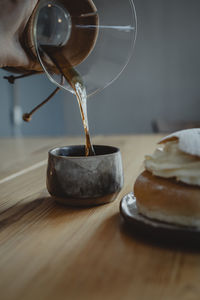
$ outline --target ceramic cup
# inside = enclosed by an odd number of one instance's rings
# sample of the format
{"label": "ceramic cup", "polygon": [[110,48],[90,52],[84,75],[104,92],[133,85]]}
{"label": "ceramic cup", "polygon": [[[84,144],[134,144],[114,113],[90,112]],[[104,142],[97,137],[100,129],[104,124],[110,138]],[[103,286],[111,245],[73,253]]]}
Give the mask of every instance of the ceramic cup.
{"label": "ceramic cup", "polygon": [[117,195],[123,186],[123,170],[120,150],[117,148],[109,146],[97,145],[94,148],[96,155],[87,157],[85,155],[85,146],[82,145],[78,146],[69,146],[53,149],[49,151],[47,174],[47,188],[54,200],[62,204],[78,206],[97,205],[104,204],[115,200]]}

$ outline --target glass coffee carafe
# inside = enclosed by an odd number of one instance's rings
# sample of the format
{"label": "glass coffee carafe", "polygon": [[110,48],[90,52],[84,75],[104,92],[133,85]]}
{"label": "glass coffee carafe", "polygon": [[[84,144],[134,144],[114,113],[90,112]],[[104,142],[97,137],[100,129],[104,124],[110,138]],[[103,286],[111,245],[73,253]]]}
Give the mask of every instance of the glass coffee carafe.
{"label": "glass coffee carafe", "polygon": [[[84,128],[86,140],[85,155],[96,155],[90,139],[87,113],[87,101],[88,97],[103,89],[118,77],[128,63],[132,53],[136,37],[136,17],[134,5],[132,0],[117,1],[113,0],[41,0],[36,7],[27,27],[27,39],[29,47],[38,59],[45,73],[52,82],[57,85],[57,89],[62,88],[75,94],[77,98]],[[41,105],[22,117],[26,121],[30,121],[32,115]],[[46,103],[51,98],[47,98],[42,104]]]}
{"label": "glass coffee carafe", "polygon": [[42,67],[50,80],[58,86],[71,92],[75,93],[72,86],[63,74],[62,69],[64,66],[74,72],[72,76],[78,77],[85,86],[88,97],[103,89],[119,76],[127,64],[132,54],[136,36],[136,15],[134,5],[132,0],[123,0],[119,1],[113,0],[41,0],[38,5],[34,13],[32,20],[32,36],[35,51]]}
{"label": "glass coffee carafe", "polygon": [[46,99],[29,113],[23,115],[24,121],[30,121],[32,116],[39,108],[50,100],[60,88],[67,90],[75,94],[78,100],[87,140],[90,144],[88,137],[87,106],[87,99],[92,95],[100,91],[113,82],[121,73],[128,63],[132,53],[136,38],[137,28],[137,23],[134,5],[132,0],[120,0],[122,1],[111,0],[39,0],[31,16],[21,37],[21,43],[32,63],[29,67],[8,67],[4,69],[18,73],[22,73],[22,75],[5,77],[10,83],[14,83],[15,79],[20,78],[34,74],[45,72],[49,79],[57,86],[54,92]]}

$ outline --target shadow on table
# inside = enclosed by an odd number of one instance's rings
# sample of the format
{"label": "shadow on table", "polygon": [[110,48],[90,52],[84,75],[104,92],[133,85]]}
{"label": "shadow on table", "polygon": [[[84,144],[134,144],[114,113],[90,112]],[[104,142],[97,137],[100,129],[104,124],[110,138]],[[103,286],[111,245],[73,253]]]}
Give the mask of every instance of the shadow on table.
{"label": "shadow on table", "polygon": [[196,252],[200,252],[200,240],[184,240],[183,238],[179,239],[174,239],[169,236],[161,235],[152,235],[149,231],[141,230],[137,228],[135,228],[128,223],[125,222],[122,217],[119,218],[121,219],[120,226],[120,230],[122,234],[123,234],[130,239],[133,239],[143,244],[150,245],[155,247],[164,248],[169,250],[189,252],[196,253]]}
{"label": "shadow on table", "polygon": [[0,212],[0,230],[2,230],[6,227],[11,226],[11,225],[20,221],[23,219],[23,223],[30,224],[33,220],[35,215],[39,221],[39,218],[52,218],[56,219],[62,216],[71,215],[75,213],[77,214],[77,217],[82,214],[84,214],[86,210],[91,210],[91,206],[85,207],[78,207],[66,206],[56,203],[53,198],[49,196],[44,193],[46,195],[38,198],[33,199],[33,196],[31,196],[31,199],[27,198],[20,201],[15,204],[16,205],[11,206],[7,209]]}
{"label": "shadow on table", "polygon": [[[95,206],[81,207],[75,207],[58,204],[49,196],[44,193],[45,196],[42,196],[33,200],[33,198],[29,199],[27,198],[19,202],[6,210],[2,211],[0,214],[0,231],[16,223],[20,222],[24,225],[28,225],[35,222],[35,219],[51,219],[61,223],[65,221],[67,216],[71,216],[76,215],[77,218],[83,215],[87,217],[86,213],[88,210],[88,214],[95,209],[101,208],[103,206],[93,207]],[[138,230],[124,221],[118,212],[103,220],[96,233],[102,237],[106,230],[109,229],[110,239],[115,234],[122,237],[128,238],[129,242],[131,241],[153,246],[181,251],[200,252],[200,241],[194,240],[189,242],[182,240],[179,241],[174,239],[170,239],[170,237],[162,236],[157,237],[152,235],[148,232]],[[109,207],[110,204],[104,204]]]}

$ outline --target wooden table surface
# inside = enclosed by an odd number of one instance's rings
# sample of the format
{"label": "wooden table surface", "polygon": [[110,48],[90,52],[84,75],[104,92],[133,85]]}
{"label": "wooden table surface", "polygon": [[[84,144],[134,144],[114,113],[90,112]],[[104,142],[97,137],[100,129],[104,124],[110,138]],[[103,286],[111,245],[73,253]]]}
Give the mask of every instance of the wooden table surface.
{"label": "wooden table surface", "polygon": [[153,151],[160,136],[142,136],[124,136],[106,137],[100,136],[93,139],[96,144],[106,144],[120,147],[122,153],[125,177],[125,185],[115,202],[103,206],[82,209],[60,206],[53,202],[46,191],[45,182],[46,162],[48,149],[57,146],[73,144],[79,144],[81,140],[73,138],[55,138],[15,140],[9,139],[0,139],[0,282],[0,300],[7,300],[39,299],[43,300],[76,299],[107,299],[111,300],[124,299],[154,299],[200,299],[200,253],[196,251],[161,247],[138,239],[125,228],[119,213],[119,204],[122,197],[132,190],[133,182],[142,169],[142,163],[144,155]]}

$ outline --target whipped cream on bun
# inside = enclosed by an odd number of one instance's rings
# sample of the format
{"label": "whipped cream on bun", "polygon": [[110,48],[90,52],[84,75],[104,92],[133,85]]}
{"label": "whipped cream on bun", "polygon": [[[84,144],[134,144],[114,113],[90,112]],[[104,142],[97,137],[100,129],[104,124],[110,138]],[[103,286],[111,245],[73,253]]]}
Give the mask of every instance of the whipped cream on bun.
{"label": "whipped cream on bun", "polygon": [[145,158],[145,168],[154,175],[165,178],[176,178],[176,180],[187,184],[200,186],[200,129],[195,129],[191,130],[185,130],[171,135],[165,138],[161,142],[162,144],[158,147],[152,155],[147,155]]}

